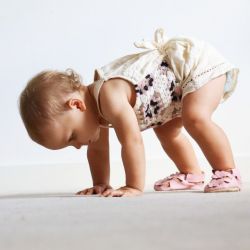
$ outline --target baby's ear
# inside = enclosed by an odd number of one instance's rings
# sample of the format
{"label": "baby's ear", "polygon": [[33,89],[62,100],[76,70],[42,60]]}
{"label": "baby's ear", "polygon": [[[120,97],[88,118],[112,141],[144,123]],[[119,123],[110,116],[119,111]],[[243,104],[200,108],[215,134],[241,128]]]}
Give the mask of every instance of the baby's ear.
{"label": "baby's ear", "polygon": [[82,111],[85,111],[86,110],[86,106],[83,100],[77,99],[69,99],[67,102],[67,106],[71,109],[78,109]]}

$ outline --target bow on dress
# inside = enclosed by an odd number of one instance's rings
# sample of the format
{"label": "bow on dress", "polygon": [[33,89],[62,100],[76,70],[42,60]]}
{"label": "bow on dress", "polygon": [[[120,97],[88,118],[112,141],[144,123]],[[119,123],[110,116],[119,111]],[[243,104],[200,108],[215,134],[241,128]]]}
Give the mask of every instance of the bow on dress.
{"label": "bow on dress", "polygon": [[135,47],[139,48],[148,49],[157,49],[161,52],[163,48],[163,45],[165,45],[168,39],[167,38],[163,29],[161,28],[160,28],[156,30],[154,34],[154,40],[152,41],[146,41],[143,39],[142,41],[136,42],[134,43]]}

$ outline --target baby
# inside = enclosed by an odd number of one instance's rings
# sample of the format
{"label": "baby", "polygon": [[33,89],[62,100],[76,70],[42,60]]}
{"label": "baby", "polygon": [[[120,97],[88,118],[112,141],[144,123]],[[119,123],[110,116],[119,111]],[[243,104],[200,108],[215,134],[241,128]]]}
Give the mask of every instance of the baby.
{"label": "baby", "polygon": [[[200,190],[204,188],[204,192],[217,192],[240,191],[241,187],[241,180],[239,172],[235,165],[229,141],[221,128],[213,122],[211,118],[219,103],[229,97],[235,88],[237,80],[238,70],[229,63],[210,45],[203,41],[187,38],[174,38],[169,40],[165,37],[163,29],[157,29],[153,43],[145,41],[135,43],[136,47],[147,49],[143,52],[122,57],[96,70],[93,83],[89,85],[83,85],[79,76],[72,69],[64,72],[54,71],[43,71],[31,79],[20,96],[20,113],[28,133],[32,140],[49,149],[59,149],[69,146],[73,146],[79,149],[84,145],[88,145],[87,156],[93,181],[93,187],[85,189],[76,194],[83,195],[98,194],[105,197],[136,196],[143,192],[145,181],[145,154],[141,131],[152,128],[166,153],[175,164],[179,171],[155,183],[154,187],[155,191]],[[114,128],[116,134],[121,145],[121,155],[126,175],[126,182],[124,186],[115,190],[110,186],[109,139],[109,128]],[[200,168],[193,149],[189,141],[181,131],[183,126],[198,144],[213,169],[212,180],[204,187],[204,173]]]}

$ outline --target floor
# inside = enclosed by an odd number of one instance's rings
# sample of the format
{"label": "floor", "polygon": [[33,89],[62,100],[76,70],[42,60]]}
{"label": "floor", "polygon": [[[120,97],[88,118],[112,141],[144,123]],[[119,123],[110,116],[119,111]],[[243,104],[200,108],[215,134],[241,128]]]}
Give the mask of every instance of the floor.
{"label": "floor", "polygon": [[250,183],[245,183],[245,188],[239,193],[229,193],[207,194],[200,192],[178,192],[172,193],[147,191],[143,196],[135,198],[115,198],[81,197],[68,194],[62,194],[7,196],[0,198],[0,250],[53,250],[84,249],[93,250],[98,249],[141,250],[163,249],[176,250],[199,250],[225,250],[250,250]]}

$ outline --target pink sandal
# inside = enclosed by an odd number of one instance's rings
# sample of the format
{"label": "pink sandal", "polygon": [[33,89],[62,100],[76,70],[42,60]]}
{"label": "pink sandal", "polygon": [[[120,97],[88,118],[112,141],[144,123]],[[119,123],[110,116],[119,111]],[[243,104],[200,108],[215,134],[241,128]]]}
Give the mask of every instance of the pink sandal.
{"label": "pink sandal", "polygon": [[213,170],[211,171],[213,172],[212,179],[205,187],[204,192],[229,192],[233,192],[240,191],[241,189],[242,181],[241,183],[241,178],[240,174],[238,170],[234,168],[229,171],[225,171]]}
{"label": "pink sandal", "polygon": [[203,171],[201,174],[185,174],[177,172],[178,173],[172,174],[165,178],[160,180],[155,183],[154,188],[157,191],[166,191],[185,190],[203,190],[205,175]]}

